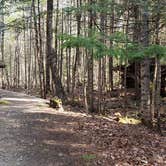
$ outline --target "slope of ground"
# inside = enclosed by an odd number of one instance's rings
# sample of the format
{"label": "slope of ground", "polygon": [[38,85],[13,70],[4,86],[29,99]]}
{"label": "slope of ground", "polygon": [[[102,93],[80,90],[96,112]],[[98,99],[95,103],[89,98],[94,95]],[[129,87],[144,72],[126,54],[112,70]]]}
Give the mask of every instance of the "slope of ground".
{"label": "slope of ground", "polygon": [[1,101],[8,101],[0,104],[0,166],[82,166],[87,165],[91,166],[96,165],[107,166],[121,166],[126,165],[131,166],[138,165],[142,166],[145,165],[149,166],[151,165],[162,166],[166,165],[166,138],[154,133],[141,125],[129,125],[121,124],[113,120],[107,119],[100,117],[94,117],[84,114],[69,111],[69,107],[64,108],[64,111],[59,111],[49,108],[45,100],[40,99],[23,94],[0,90]]}

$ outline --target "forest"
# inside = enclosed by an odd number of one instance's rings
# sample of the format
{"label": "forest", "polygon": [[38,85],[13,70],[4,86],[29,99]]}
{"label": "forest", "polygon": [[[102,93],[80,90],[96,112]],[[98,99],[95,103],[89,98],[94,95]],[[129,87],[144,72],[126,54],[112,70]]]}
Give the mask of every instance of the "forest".
{"label": "forest", "polygon": [[[2,155],[0,150],[0,166],[51,166],[70,165],[77,166],[81,165],[124,166],[133,166],[137,165],[144,166],[162,166],[166,165],[166,39],[166,0],[0,0],[0,136],[0,147],[2,144]],[[13,147],[5,149],[7,142],[2,142],[7,138]],[[17,141],[12,143],[11,137]],[[19,154],[12,158],[13,153]]]}

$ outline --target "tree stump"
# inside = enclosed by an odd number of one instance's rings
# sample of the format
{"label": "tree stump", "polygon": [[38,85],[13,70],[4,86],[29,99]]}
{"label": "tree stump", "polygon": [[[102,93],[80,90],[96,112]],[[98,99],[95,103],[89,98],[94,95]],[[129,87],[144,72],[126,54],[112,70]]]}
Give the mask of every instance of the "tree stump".
{"label": "tree stump", "polygon": [[50,99],[50,107],[58,109],[62,107],[62,100],[57,97],[54,97]]}

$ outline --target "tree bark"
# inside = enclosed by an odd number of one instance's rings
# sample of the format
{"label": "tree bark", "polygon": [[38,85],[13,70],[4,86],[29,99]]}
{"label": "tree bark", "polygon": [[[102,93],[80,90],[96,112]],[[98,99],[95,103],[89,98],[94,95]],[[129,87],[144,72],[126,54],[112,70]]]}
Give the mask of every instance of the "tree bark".
{"label": "tree bark", "polygon": [[[145,124],[149,125],[151,122],[150,102],[150,62],[148,57],[145,57],[141,62],[141,106],[142,120],[143,120]],[[147,0],[146,0],[144,6],[142,17],[143,24],[142,27],[142,34],[141,38],[142,44],[144,48],[148,47],[149,43],[149,23],[148,25],[149,20],[148,5]]]}
{"label": "tree bark", "polygon": [[46,35],[47,40],[46,43],[46,92],[47,94],[50,90],[50,66],[51,62],[52,48],[53,32],[52,27],[53,11],[53,0],[47,0],[47,20]]}

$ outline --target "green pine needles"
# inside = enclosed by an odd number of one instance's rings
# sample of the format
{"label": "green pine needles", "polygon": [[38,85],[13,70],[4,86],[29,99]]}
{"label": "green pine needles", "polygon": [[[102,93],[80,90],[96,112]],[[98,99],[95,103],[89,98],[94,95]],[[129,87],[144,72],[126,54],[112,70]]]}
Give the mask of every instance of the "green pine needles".
{"label": "green pine needles", "polygon": [[105,56],[111,56],[122,60],[120,61],[125,61],[126,59],[130,60],[143,59],[146,55],[150,58],[157,56],[161,58],[165,57],[166,55],[166,47],[159,45],[153,44],[148,47],[145,48],[140,45],[133,42],[129,40],[129,39],[124,33],[118,32],[117,32],[108,37],[109,39],[113,44],[111,48],[101,41],[102,37],[100,33],[91,33],[94,34],[90,37],[78,36],[76,36],[65,34],[59,36],[59,37],[63,42],[62,48],[74,48],[78,47],[83,48],[90,50],[93,50],[94,58],[99,59],[97,58],[101,58]]}

